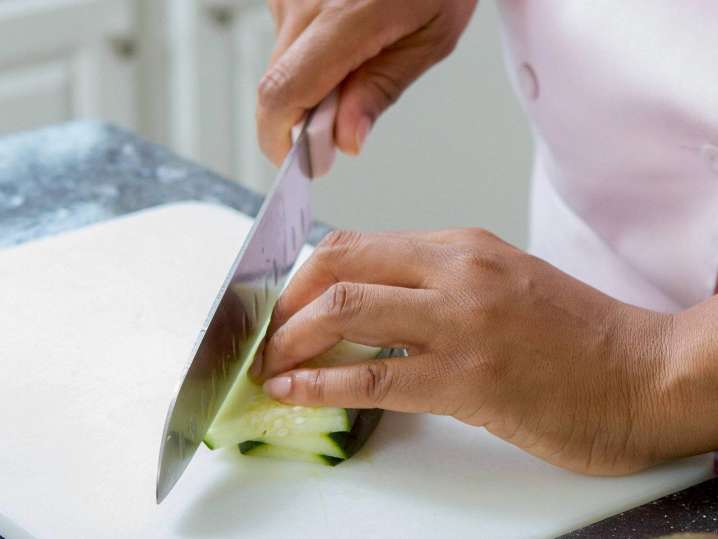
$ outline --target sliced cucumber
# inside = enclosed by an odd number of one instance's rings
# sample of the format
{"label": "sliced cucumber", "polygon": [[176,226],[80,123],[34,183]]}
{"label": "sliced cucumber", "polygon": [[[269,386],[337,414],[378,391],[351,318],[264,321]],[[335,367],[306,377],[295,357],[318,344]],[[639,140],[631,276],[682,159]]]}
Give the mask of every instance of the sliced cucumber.
{"label": "sliced cucumber", "polygon": [[265,438],[261,440],[251,440],[239,444],[240,452],[246,455],[277,458],[288,460],[297,460],[327,464],[333,466],[349,458],[362,447],[375,428],[382,414],[381,410],[361,410],[357,415],[352,428],[350,432],[340,432],[318,435],[296,435],[278,439],[272,438]]}
{"label": "sliced cucumber", "polygon": [[[315,408],[286,405],[270,399],[263,392],[260,386],[251,381],[248,375],[249,361],[240,371],[205,438],[205,444],[213,450],[252,441],[272,448],[280,447],[313,455],[319,454],[334,458],[347,458],[352,454],[346,450],[353,427],[360,419],[357,411],[338,408]],[[306,364],[311,367],[336,365],[352,363],[376,357],[380,349],[344,342]],[[264,456],[272,456],[274,449],[256,449]],[[345,433],[345,439],[338,443],[338,433]]]}
{"label": "sliced cucumber", "polygon": [[348,433],[346,432],[337,432],[335,433],[307,434],[301,434],[283,437],[264,437],[250,441],[255,441],[271,445],[294,449],[313,454],[320,454],[330,456],[341,459],[346,459],[347,455],[344,449],[344,441]]}
{"label": "sliced cucumber", "polygon": [[317,454],[292,448],[279,446],[253,441],[250,441],[239,444],[240,452],[245,455],[283,460],[301,461],[331,466],[334,466],[344,460],[343,459],[321,454]]}
{"label": "sliced cucumber", "polygon": [[296,436],[319,435],[331,432],[348,432],[351,428],[354,414],[343,408],[312,408],[282,404],[267,397],[259,386],[246,378],[245,383],[248,387],[243,393],[245,397],[241,407],[237,409],[237,413],[225,414],[221,422],[216,420],[209,429],[205,441],[211,448],[229,447],[248,440],[256,440],[261,441],[266,439],[279,440]]}

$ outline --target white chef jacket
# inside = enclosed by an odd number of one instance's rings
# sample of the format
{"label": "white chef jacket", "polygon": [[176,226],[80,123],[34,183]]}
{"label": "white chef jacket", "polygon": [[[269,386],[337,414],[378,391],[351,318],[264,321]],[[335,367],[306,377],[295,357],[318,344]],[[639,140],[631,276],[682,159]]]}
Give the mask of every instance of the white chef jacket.
{"label": "white chef jacket", "polygon": [[500,0],[509,70],[518,96],[532,123],[536,144],[532,186],[530,251],[570,274],[625,302],[661,311],[676,311],[704,300],[715,292],[718,269],[718,0]]}

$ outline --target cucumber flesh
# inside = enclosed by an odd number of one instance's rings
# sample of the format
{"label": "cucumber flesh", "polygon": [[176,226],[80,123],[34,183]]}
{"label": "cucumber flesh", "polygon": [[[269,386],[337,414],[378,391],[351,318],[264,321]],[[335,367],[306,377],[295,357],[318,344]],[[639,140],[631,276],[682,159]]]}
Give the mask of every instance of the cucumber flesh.
{"label": "cucumber flesh", "polygon": [[250,441],[261,442],[270,445],[279,446],[302,451],[313,454],[320,454],[346,460],[348,456],[344,448],[348,432],[325,432],[318,434],[299,434],[282,437],[264,436]]}
{"label": "cucumber flesh", "polygon": [[261,440],[268,438],[275,440],[287,439],[296,436],[320,436],[328,432],[348,432],[351,428],[351,417],[347,410],[340,408],[313,408],[281,404],[267,397],[258,386],[249,381],[247,382],[256,387],[257,392],[245,402],[242,413],[226,417],[222,423],[213,423],[206,436],[206,442],[214,448],[228,447],[247,440]]}

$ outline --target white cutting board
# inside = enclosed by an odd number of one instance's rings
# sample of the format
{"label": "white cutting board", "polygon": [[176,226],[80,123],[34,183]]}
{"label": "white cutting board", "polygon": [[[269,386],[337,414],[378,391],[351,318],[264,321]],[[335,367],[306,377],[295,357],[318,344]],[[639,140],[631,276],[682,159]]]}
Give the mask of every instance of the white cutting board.
{"label": "white cutting board", "polygon": [[[541,462],[482,431],[447,418],[386,414],[373,438],[357,457],[335,468],[252,459],[232,451],[212,453],[202,447],[182,479],[161,507],[154,504],[154,487],[159,441],[167,406],[184,367],[196,333],[251,223],[247,217],[219,206],[180,204],[148,211],[0,252],[0,451],[0,513],[38,539],[211,537],[216,538],[423,538],[449,537],[512,538],[551,537],[710,477],[710,456],[698,457],[628,478],[589,478],[566,472]],[[0,534],[15,539],[8,523]]]}

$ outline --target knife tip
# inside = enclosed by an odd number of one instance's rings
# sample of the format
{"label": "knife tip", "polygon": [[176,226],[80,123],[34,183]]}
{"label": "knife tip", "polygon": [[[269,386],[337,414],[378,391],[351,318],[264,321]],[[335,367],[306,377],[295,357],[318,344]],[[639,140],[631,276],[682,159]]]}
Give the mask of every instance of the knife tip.
{"label": "knife tip", "polygon": [[158,482],[156,488],[155,497],[156,505],[160,505],[164,500],[167,496],[172,487],[168,488],[162,488],[161,482]]}

